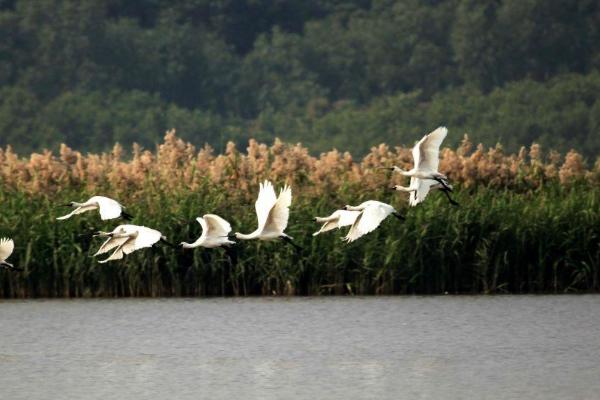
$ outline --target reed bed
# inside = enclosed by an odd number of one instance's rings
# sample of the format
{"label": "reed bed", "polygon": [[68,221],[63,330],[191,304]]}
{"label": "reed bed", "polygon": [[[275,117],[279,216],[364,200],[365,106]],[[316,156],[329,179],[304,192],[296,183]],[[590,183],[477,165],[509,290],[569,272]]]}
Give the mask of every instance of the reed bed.
{"label": "reed bed", "polygon": [[[537,144],[516,154],[505,154],[500,145],[489,149],[471,144],[466,136],[458,149],[442,149],[440,167],[457,187],[455,195],[462,207],[451,207],[441,193],[432,193],[426,202],[408,210],[405,194],[386,192],[385,188],[404,180],[376,168],[395,164],[408,168],[412,163],[410,149],[380,145],[360,160],[354,160],[350,154],[333,150],[315,157],[301,144],[287,144],[277,140],[270,146],[251,141],[243,153],[230,142],[224,154],[215,154],[209,146],[199,149],[178,139],[172,130],[154,152],[135,146],[128,153],[117,144],[111,153],[84,155],[63,145],[58,155],[46,152],[25,158],[17,156],[9,147],[0,150],[1,205],[0,235],[14,237],[17,247],[11,260],[26,270],[22,273],[0,272],[0,297],[52,297],[373,294],[428,293],[524,293],[592,291],[600,290],[600,161],[588,168],[582,156],[573,150],[564,156],[551,151],[544,155]],[[304,249],[298,252],[282,243],[242,242],[227,251],[220,249],[187,251],[159,248],[136,252],[120,262],[99,264],[91,256],[100,243],[78,234],[115,227],[116,221],[101,222],[97,215],[90,213],[62,222],[53,219],[63,212],[55,205],[97,194],[109,195],[126,204],[136,223],[158,228],[173,242],[194,239],[201,231],[194,217],[210,212],[225,216],[237,231],[248,232],[255,228],[254,202],[260,181],[267,179],[292,185],[294,197],[288,231]],[[319,227],[309,219],[316,215],[325,215],[346,204],[356,204],[369,198],[390,202],[408,217],[405,222],[386,220],[380,229],[349,245],[340,242],[340,232],[310,236]]]}

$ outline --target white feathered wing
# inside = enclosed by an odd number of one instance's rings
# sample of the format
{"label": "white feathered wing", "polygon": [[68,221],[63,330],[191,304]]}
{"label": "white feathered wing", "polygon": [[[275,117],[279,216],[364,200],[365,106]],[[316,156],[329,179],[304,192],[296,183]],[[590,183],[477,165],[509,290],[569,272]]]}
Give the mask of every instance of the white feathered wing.
{"label": "white feathered wing", "polygon": [[0,262],[6,261],[14,251],[14,241],[11,239],[7,238],[4,238],[0,239]]}
{"label": "white feathered wing", "polygon": [[351,242],[376,229],[381,223],[385,219],[393,212],[393,208],[390,206],[387,207],[382,204],[374,204],[366,207],[362,210],[354,223],[351,227],[348,233],[343,239],[348,242]]}
{"label": "white feathered wing", "polygon": [[265,232],[269,232],[283,234],[283,233],[287,226],[289,218],[289,207],[291,206],[292,196],[291,187],[286,185],[280,192],[279,196],[276,201],[270,212],[266,223],[264,227]]}
{"label": "white feathered wing", "polygon": [[426,135],[413,147],[412,152],[414,160],[414,167],[422,171],[437,172],[439,164],[439,149],[448,131],[446,127],[440,127]]}

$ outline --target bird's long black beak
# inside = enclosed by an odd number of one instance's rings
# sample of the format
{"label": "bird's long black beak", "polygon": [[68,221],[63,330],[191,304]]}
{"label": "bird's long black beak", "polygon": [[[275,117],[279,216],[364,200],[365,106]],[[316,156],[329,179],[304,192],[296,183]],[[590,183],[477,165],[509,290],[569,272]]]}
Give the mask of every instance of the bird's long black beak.
{"label": "bird's long black beak", "polygon": [[66,204],[62,204],[56,205],[56,209],[57,208],[72,207],[70,203]]}
{"label": "bird's long black beak", "polygon": [[92,237],[100,237],[98,236],[107,237],[112,237],[113,233],[111,232],[106,232],[98,231],[94,233],[93,232]]}
{"label": "bird's long black beak", "polygon": [[97,236],[94,232],[88,232],[84,233],[81,233],[77,235],[78,238],[83,239],[90,239]]}

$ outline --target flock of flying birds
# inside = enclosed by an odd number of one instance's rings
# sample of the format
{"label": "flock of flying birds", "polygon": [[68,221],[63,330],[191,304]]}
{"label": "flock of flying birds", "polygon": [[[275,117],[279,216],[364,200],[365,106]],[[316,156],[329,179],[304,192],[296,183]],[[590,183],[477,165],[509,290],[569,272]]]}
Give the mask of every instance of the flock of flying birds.
{"label": "flock of flying birds", "polygon": [[[282,240],[298,248],[292,237],[283,232],[287,227],[292,196],[291,188],[285,185],[277,197],[272,182],[266,181],[260,184],[260,190],[255,205],[258,223],[257,229],[250,234],[237,233],[233,234],[230,224],[224,219],[214,214],[207,214],[197,219],[202,228],[202,235],[194,243],[181,242],[180,246],[187,249],[199,247],[212,248],[231,245],[235,243],[232,239],[249,240],[256,239],[265,241]],[[447,134],[446,127],[440,127],[422,138],[412,149],[414,167],[407,171],[395,166],[388,169],[411,178],[409,187],[397,185],[391,188],[398,191],[409,192],[409,206],[415,206],[424,201],[430,190],[435,189],[442,191],[453,205],[459,205],[449,196],[453,189],[445,175],[438,172],[440,146]],[[351,227],[343,240],[351,242],[376,229],[388,216],[392,215],[403,220],[403,216],[390,205],[379,201],[369,200],[357,206],[346,206],[326,217],[315,217],[315,222],[323,224],[314,235],[347,226]],[[151,247],[159,242],[163,242],[174,247],[160,231],[143,226],[123,223],[110,232],[99,231],[92,236],[107,238],[94,255],[111,254],[99,263],[122,259],[126,255],[140,249]],[[65,206],[72,207],[73,211],[56,219],[63,220],[88,211],[98,210],[102,220],[120,218],[131,220],[132,216],[127,213],[119,202],[105,196],[94,196],[85,202],[71,202]],[[13,239],[2,238],[0,242],[0,268],[18,271],[23,270],[6,261],[14,249]]]}

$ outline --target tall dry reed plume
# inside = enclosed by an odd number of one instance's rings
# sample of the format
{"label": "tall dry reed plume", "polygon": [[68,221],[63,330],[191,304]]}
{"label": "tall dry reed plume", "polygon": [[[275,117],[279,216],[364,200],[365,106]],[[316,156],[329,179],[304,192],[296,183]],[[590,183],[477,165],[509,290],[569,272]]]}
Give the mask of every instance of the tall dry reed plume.
{"label": "tall dry reed plume", "polygon": [[[117,143],[109,153],[83,155],[62,144],[58,156],[48,151],[31,154],[29,158],[18,157],[9,146],[0,150],[0,178],[4,187],[50,196],[67,187],[84,188],[91,192],[104,191],[121,195],[136,197],[150,185],[163,190],[194,189],[207,181],[243,195],[265,178],[302,187],[305,194],[317,196],[336,191],[342,185],[359,188],[365,192],[371,192],[387,184],[388,176],[376,168],[383,166],[398,165],[407,169],[413,164],[410,149],[398,147],[391,148],[384,144],[375,147],[357,163],[349,153],[333,150],[316,157],[300,144],[285,144],[278,139],[270,146],[250,140],[245,153],[238,151],[232,142],[228,143],[224,154],[215,155],[209,145],[197,150],[194,146],[177,138],[174,130],[166,133],[163,143],[153,152],[134,144],[129,154]],[[539,145],[533,144],[530,149],[522,148],[518,154],[506,154],[500,145],[490,148],[479,145],[474,148],[466,135],[458,149],[445,148],[441,150],[440,170],[458,185],[467,188],[480,186],[521,190],[538,188],[549,182],[571,185],[581,181],[597,182],[600,175],[600,159],[588,170],[580,153],[572,150],[564,157],[551,150],[545,157]],[[402,177],[394,176],[392,180],[401,181]]]}

